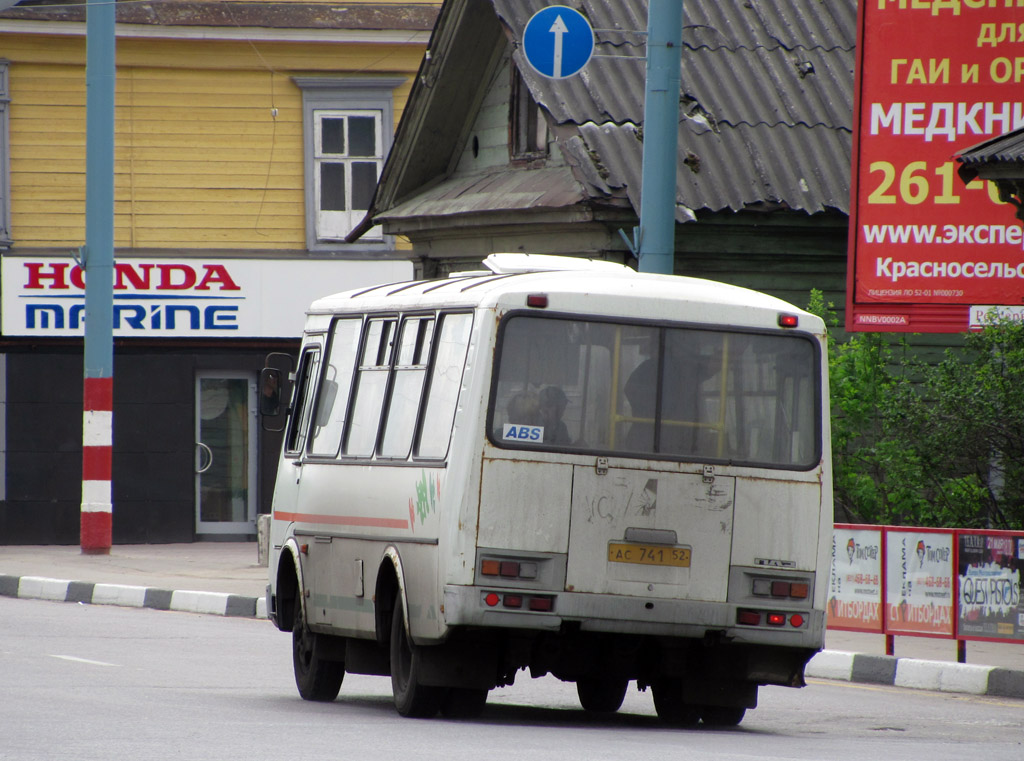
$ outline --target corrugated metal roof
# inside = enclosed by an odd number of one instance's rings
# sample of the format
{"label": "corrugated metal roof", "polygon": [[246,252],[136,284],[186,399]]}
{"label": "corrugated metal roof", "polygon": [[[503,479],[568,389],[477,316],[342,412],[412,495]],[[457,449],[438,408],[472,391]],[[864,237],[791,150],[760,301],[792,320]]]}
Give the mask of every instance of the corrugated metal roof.
{"label": "corrugated metal roof", "polygon": [[957,158],[961,163],[971,166],[978,166],[986,164],[1007,163],[1024,163],[1024,129],[1017,129],[996,138],[990,139],[969,148],[961,153]]}
{"label": "corrugated metal roof", "polygon": [[[677,175],[677,221],[683,222],[694,218],[693,212],[703,209],[724,210],[795,208],[811,213],[848,208],[849,192],[850,140],[840,132],[819,126],[771,127],[742,125],[716,132],[706,129],[698,133],[683,124],[678,133],[680,164]],[[588,124],[580,128],[584,141],[601,159],[609,174],[608,184],[621,182],[635,210],[640,208],[642,146],[632,125]],[[784,157],[799,155],[795,162]]]}
{"label": "corrugated metal roof", "polygon": [[[679,219],[690,218],[686,210],[735,210],[768,204],[814,213],[828,209],[849,210],[849,187],[856,0],[777,0],[687,0],[684,6],[679,163]],[[610,186],[625,187],[634,207],[638,202],[642,148],[631,125],[643,122],[644,58],[647,0],[580,0],[570,3],[590,19],[598,37],[597,55],[580,75],[562,80],[545,79],[532,71],[518,48],[513,55],[534,97],[560,125],[579,125],[587,146],[611,174],[605,179]],[[526,23],[548,0],[491,0],[512,41],[519,40]]]}
{"label": "corrugated metal roof", "polygon": [[386,211],[380,218],[444,216],[478,212],[559,208],[576,204],[586,200],[581,187],[568,167],[556,167],[459,177],[447,180]]}

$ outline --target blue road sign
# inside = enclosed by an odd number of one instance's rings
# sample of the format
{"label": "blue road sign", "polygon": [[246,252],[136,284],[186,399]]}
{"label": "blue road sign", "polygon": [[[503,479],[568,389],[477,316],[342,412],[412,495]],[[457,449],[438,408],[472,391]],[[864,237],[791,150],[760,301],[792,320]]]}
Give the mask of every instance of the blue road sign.
{"label": "blue road sign", "polygon": [[575,75],[588,63],[593,53],[594,43],[593,30],[585,17],[574,9],[564,6],[550,6],[540,10],[531,17],[524,30],[522,43],[525,56],[532,68],[545,77],[559,79]]}

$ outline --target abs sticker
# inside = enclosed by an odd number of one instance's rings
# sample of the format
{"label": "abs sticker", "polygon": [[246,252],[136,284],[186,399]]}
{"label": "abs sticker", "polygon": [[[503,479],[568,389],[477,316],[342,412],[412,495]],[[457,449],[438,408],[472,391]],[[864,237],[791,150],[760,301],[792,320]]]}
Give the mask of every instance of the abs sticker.
{"label": "abs sticker", "polygon": [[531,425],[504,424],[502,438],[505,440],[509,440],[538,443],[543,441],[544,427]]}

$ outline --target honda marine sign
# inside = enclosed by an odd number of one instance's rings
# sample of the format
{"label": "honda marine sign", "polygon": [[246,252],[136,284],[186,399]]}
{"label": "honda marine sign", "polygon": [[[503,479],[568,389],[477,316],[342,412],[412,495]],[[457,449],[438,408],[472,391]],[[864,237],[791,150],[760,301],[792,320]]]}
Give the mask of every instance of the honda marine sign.
{"label": "honda marine sign", "polygon": [[[114,266],[113,332],[116,337],[192,337],[196,338],[249,337],[297,337],[301,334],[305,310],[314,299],[342,290],[408,279],[413,275],[409,261],[238,259],[180,259],[119,259]],[[9,256],[2,259],[2,310],[0,328],[4,336],[83,336],[85,320],[85,273],[70,258]]]}

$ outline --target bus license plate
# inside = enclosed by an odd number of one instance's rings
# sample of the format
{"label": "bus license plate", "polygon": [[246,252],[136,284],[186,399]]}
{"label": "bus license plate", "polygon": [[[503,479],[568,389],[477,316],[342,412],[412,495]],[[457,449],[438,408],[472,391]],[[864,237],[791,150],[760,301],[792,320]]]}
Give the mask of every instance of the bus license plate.
{"label": "bus license plate", "polygon": [[691,548],[669,547],[657,545],[651,545],[616,543],[608,543],[608,561],[614,562],[630,563],[661,566],[690,567],[691,557]]}

